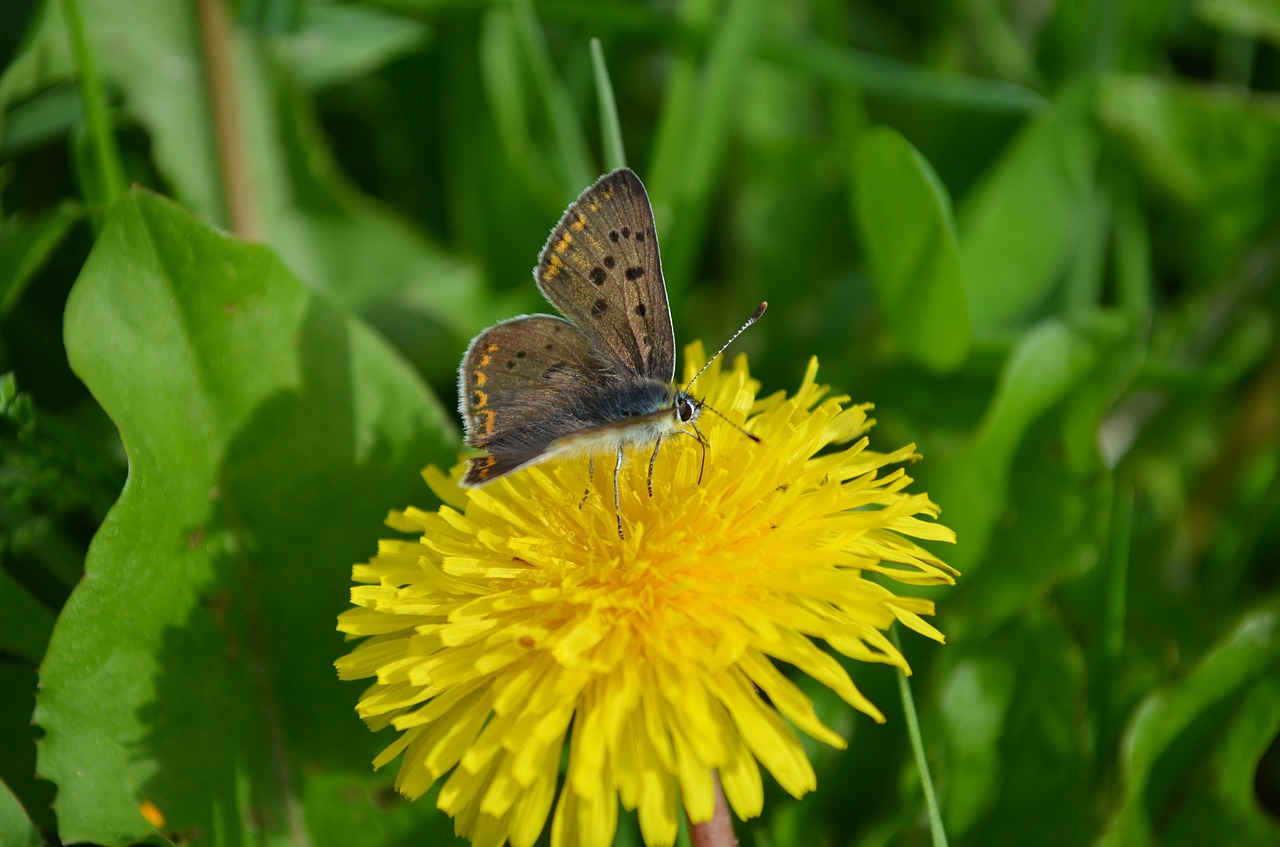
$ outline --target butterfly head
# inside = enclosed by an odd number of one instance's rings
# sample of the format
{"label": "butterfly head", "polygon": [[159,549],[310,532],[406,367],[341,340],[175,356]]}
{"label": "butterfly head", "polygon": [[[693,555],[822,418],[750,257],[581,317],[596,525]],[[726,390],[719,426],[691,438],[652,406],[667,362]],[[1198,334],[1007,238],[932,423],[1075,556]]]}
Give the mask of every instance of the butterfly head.
{"label": "butterfly head", "polygon": [[703,406],[702,402],[695,399],[684,390],[679,390],[676,394],[673,410],[677,423],[692,425],[697,418]]}

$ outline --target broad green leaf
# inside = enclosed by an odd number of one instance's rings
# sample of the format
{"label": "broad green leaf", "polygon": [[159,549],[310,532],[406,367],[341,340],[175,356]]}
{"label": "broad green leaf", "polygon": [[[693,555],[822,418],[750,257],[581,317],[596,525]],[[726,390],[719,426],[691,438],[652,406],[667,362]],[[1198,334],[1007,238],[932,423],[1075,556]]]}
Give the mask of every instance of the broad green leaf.
{"label": "broad green leaf", "polygon": [[4,317],[19,300],[26,286],[61,242],[71,226],[81,216],[77,204],[65,201],[29,220],[10,218],[0,221],[0,318]]}
{"label": "broad green leaf", "polygon": [[1093,183],[1099,144],[1090,116],[1091,92],[1086,85],[1069,90],[1048,110],[1030,122],[975,191],[965,198],[959,209],[958,226],[963,273],[975,336],[990,337],[1025,324],[1044,303],[1064,275],[1092,207]]}
{"label": "broad green leaf", "polygon": [[425,38],[427,30],[420,22],[369,6],[311,3],[303,5],[301,26],[283,37],[281,48],[286,52],[299,79],[306,86],[314,88],[365,76],[392,60],[419,47]]}
{"label": "broad green leaf", "polygon": [[43,843],[43,839],[18,800],[5,784],[0,783],[0,843],[10,847],[40,847]]}
{"label": "broad green leaf", "polygon": [[388,778],[370,773],[370,757],[381,745],[351,714],[357,692],[337,682],[330,664],[344,649],[333,618],[346,602],[350,565],[372,555],[387,510],[427,498],[417,472],[428,462],[451,463],[455,457],[449,418],[408,368],[371,334],[301,286],[267,250],[222,236],[164,200],[136,190],[116,205],[68,301],[65,332],[70,363],[120,429],[131,469],[124,490],[93,541],[83,578],[58,620],[43,667],[36,720],[46,733],[40,749],[39,773],[57,783],[60,836],[67,841],[126,844],[152,832],[139,810],[148,801],[166,817],[165,832],[205,834],[213,843],[338,844],[427,843],[443,834],[440,818],[424,808],[375,809],[370,803],[389,792]]}
{"label": "broad green leaf", "polygon": [[947,192],[928,163],[901,135],[885,127],[865,133],[857,148],[853,192],[860,237],[866,254],[878,301],[894,341],[909,356],[931,370],[947,373],[960,365],[967,355],[970,340],[968,311],[959,255]]}
{"label": "broad green leaf", "polygon": [[1244,36],[1267,39],[1275,45],[1280,45],[1280,5],[1272,0],[1199,0],[1195,5],[1196,14],[1204,21],[1221,29]]}
{"label": "broad green leaf", "polygon": [[1154,843],[1197,844],[1229,832],[1232,845],[1271,845],[1280,840],[1280,824],[1259,806],[1253,776],[1280,729],[1280,612],[1272,605],[1244,617],[1185,677],[1150,695],[1140,707],[1129,725],[1121,753],[1123,801],[1100,844],[1108,847]]}

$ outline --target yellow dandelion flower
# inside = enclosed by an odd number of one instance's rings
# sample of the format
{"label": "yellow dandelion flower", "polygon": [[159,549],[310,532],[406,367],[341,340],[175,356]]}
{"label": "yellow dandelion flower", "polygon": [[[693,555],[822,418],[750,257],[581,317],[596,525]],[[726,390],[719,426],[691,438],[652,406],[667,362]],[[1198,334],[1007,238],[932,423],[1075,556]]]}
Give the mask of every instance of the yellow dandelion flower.
{"label": "yellow dandelion flower", "polygon": [[[868,450],[869,409],[826,394],[812,361],[796,394],[759,397],[743,356],[726,372],[716,363],[698,381],[707,402],[763,439],[757,445],[712,414],[701,417],[710,447],[700,485],[701,450],[692,439],[677,439],[658,457],[649,498],[647,451],[631,454],[620,477],[625,539],[616,532],[611,466],[589,483],[585,460],[548,461],[478,489],[464,489],[432,467],[423,475],[445,504],[434,514],[411,508],[391,516],[392,527],[421,534],[419,541],[382,541],[375,559],[353,569],[352,609],[340,615],[339,630],[364,640],[336,663],[342,679],[374,678],[357,709],[372,729],[394,726],[400,737],[374,761],[379,768],[404,754],[395,784],[404,795],[417,798],[446,776],[437,804],[476,845],[533,845],[556,801],[551,840],[554,846],[611,844],[620,805],[637,813],[644,841],[653,846],[674,843],[682,809],[695,824],[713,817],[715,771],[733,811],[743,819],[759,814],[764,800],[760,764],[794,797],[816,788],[815,774],[792,727],[839,749],[846,742],[818,719],[808,697],[774,665],[780,660],[829,687],[850,705],[881,722],[884,718],[819,641],[846,657],[910,669],[884,633],[895,620],[939,642],[943,636],[920,617],[934,612],[932,601],[892,594],[871,572],[914,585],[951,583],[954,571],[911,539],[954,540],[926,495],[906,492],[911,479],[896,464],[915,458],[913,445],[888,454]],[[706,357],[696,344],[689,350],[690,374]],[[559,779],[567,742],[567,771]]]}

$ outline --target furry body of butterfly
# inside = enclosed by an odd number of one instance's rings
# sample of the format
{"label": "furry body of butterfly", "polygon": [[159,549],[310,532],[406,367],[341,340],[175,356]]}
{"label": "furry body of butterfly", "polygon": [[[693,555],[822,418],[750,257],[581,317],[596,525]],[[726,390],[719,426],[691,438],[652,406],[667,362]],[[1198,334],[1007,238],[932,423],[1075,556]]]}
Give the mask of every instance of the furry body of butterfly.
{"label": "furry body of butterfly", "polygon": [[[612,456],[632,445],[656,445],[664,438],[686,431],[685,426],[694,426],[702,406],[672,384],[646,378],[627,380],[605,368],[590,373],[590,378],[554,382],[541,390],[557,394],[549,403],[546,397],[534,397],[519,389],[495,396],[485,396],[486,404],[519,411],[522,425],[486,432],[483,411],[472,420],[463,408],[467,443],[485,449],[489,455],[471,461],[462,484],[477,487],[519,469],[554,458],[608,454]],[[507,324],[537,318],[560,321],[552,316],[520,316],[496,325],[473,340],[463,361],[479,363],[491,333]],[[567,434],[549,440],[549,435],[568,430]]]}

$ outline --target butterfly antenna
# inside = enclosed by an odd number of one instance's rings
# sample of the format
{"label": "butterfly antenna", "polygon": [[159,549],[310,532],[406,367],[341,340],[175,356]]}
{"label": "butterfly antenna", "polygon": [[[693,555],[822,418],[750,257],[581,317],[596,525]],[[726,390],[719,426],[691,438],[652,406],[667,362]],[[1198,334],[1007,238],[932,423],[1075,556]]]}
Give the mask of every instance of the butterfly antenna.
{"label": "butterfly antenna", "polygon": [[[767,301],[761,303],[754,313],[722,346],[704,365],[685,386],[682,393],[687,393],[690,387],[725,350],[748,328],[761,318],[768,306]],[[709,410],[752,441],[756,443],[763,443],[759,437],[746,431],[743,427],[731,420],[714,408],[701,401],[697,401],[698,407]],[[697,438],[703,446],[703,463],[705,466],[705,451],[706,443],[699,431]],[[701,482],[701,469],[698,481]]]}
{"label": "butterfly antenna", "polygon": [[687,393],[690,387],[725,350],[747,329],[760,319],[765,312],[768,305],[766,301],[761,303],[755,312],[722,346],[704,365],[684,387],[683,391]]}
{"label": "butterfly antenna", "polygon": [[741,426],[731,420],[714,408],[704,403],[699,403],[699,407],[712,412],[752,441],[758,444],[763,442],[761,438],[747,431]]}

